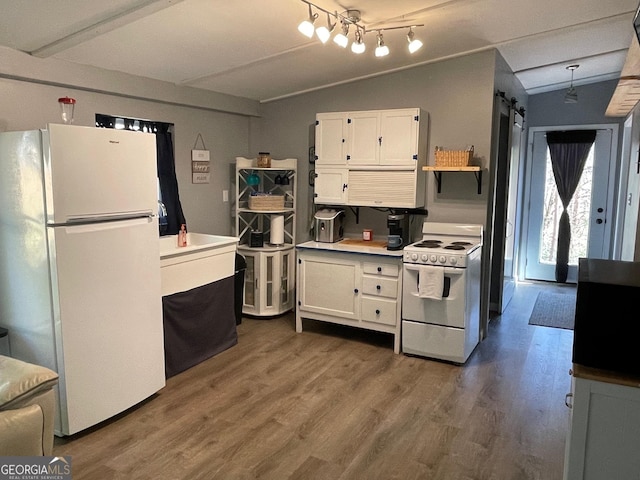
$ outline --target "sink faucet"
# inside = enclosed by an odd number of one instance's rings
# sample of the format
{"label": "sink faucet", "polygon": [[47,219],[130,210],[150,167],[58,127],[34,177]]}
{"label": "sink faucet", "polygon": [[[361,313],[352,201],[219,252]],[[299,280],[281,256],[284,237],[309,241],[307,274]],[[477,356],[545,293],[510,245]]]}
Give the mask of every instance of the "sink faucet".
{"label": "sink faucet", "polygon": [[161,236],[165,234],[168,228],[167,212],[166,207],[162,201],[158,200],[158,217],[159,233]]}
{"label": "sink faucet", "polygon": [[161,217],[165,217],[167,216],[167,212],[166,207],[162,201],[158,200],[158,216]]}

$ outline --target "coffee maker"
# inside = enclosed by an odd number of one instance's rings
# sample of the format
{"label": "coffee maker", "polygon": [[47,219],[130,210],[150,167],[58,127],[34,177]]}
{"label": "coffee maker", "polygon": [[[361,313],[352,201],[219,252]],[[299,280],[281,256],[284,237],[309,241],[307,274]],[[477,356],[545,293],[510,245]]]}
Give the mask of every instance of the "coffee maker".
{"label": "coffee maker", "polygon": [[387,250],[401,250],[410,243],[410,215],[408,211],[403,211],[394,210],[387,216],[387,226],[389,231],[387,245]]}

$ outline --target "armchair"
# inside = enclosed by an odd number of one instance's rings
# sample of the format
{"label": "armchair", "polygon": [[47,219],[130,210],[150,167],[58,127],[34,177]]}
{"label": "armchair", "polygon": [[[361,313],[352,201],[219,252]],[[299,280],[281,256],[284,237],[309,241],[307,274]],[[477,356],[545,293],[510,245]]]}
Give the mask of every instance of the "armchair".
{"label": "armchair", "polygon": [[0,456],[25,456],[40,455],[51,456],[53,448],[55,405],[55,396],[53,388],[58,382],[58,374],[49,369],[9,357],[0,355]]}

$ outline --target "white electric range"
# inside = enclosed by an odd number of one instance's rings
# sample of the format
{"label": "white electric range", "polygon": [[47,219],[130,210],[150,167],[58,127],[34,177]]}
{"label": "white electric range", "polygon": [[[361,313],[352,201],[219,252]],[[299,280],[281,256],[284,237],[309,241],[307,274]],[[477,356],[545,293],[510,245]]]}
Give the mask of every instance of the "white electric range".
{"label": "white electric range", "polygon": [[423,222],[423,239],[403,248],[402,349],[404,353],[449,361],[460,364],[465,363],[479,342],[480,334],[480,283],[483,230],[482,225]]}

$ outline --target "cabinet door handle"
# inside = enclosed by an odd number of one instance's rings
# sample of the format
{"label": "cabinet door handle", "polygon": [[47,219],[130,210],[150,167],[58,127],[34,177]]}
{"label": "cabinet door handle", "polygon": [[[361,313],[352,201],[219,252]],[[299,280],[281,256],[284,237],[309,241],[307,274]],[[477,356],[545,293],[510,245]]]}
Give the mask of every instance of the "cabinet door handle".
{"label": "cabinet door handle", "polygon": [[354,289],[354,293],[356,293],[356,294],[360,291],[357,289],[358,288]]}
{"label": "cabinet door handle", "polygon": [[379,141],[379,145],[383,144],[382,143],[382,136],[380,136],[378,140]]}
{"label": "cabinet door handle", "polygon": [[381,290],[381,286],[379,285],[377,285],[376,288],[378,291]]}
{"label": "cabinet door handle", "polygon": [[572,403],[570,401],[573,397],[573,393],[567,393],[565,397],[565,404],[568,408],[572,409],[573,407]]}
{"label": "cabinet door handle", "polygon": [[375,312],[377,316],[378,315],[380,314],[380,310],[378,309],[377,308]]}
{"label": "cabinet door handle", "polygon": [[380,272],[382,271],[382,267],[378,266],[380,267],[377,267],[377,271]]}

